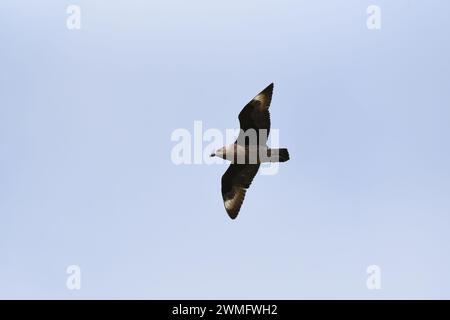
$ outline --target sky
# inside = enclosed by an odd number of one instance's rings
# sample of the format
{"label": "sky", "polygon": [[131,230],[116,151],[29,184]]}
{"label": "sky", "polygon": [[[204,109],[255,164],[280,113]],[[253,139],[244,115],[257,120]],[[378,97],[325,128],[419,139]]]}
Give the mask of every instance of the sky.
{"label": "sky", "polygon": [[[383,299],[450,299],[450,145],[450,44],[448,39],[450,2],[434,0],[374,0],[258,1],[160,0],[30,1],[2,0],[0,10],[0,298],[49,299]],[[223,205],[219,182],[227,164],[174,164],[170,154],[176,143],[170,139],[175,129],[186,129],[194,134],[194,121],[201,121],[204,129],[237,129],[240,108],[272,81],[275,85],[271,108],[272,128],[279,129],[280,145],[289,149],[291,160],[280,165],[277,175],[256,175],[236,221],[228,218]],[[381,29],[369,30],[366,23],[370,4],[381,9]],[[67,6],[79,6],[81,29],[67,29]],[[67,287],[68,266],[79,266],[80,290]],[[367,267],[378,266],[380,289],[369,289]]]}

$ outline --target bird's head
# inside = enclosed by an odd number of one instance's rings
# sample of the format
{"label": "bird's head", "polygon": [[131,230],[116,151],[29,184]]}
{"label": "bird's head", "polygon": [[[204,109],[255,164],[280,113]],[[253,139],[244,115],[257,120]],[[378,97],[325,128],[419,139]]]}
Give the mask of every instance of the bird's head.
{"label": "bird's head", "polygon": [[214,157],[215,156],[225,159],[226,155],[226,147],[227,146],[223,147],[217,150],[210,155],[210,157]]}

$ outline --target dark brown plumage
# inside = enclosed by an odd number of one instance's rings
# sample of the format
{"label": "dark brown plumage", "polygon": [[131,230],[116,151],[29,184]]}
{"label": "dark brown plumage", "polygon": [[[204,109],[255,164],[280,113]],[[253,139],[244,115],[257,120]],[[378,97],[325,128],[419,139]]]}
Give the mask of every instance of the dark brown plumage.
{"label": "dark brown plumage", "polygon": [[[261,162],[267,162],[260,159],[258,151],[262,150],[270,156],[275,154],[277,156],[266,161],[272,161],[283,162],[289,160],[289,154],[287,149],[268,149],[266,144],[270,129],[270,117],[269,108],[271,103],[274,85],[272,83],[251,100],[242,110],[239,115],[240,129],[240,133],[234,144],[229,148],[224,147],[218,152],[212,156],[217,155],[232,161],[229,167],[222,177],[221,182],[222,186],[221,190],[225,208],[231,219],[235,219],[239,212],[245,197],[246,191],[250,186],[254,178],[258,171]],[[258,150],[257,163],[249,162],[249,153],[252,148]],[[236,161],[236,157],[239,152],[245,153],[245,162],[241,164]],[[256,139],[252,141],[246,134],[251,130],[258,135]],[[231,151],[235,153],[231,158],[226,155]]]}
{"label": "dark brown plumage", "polygon": [[235,219],[238,214],[245,197],[246,191],[250,186],[254,177],[258,171],[260,164],[231,164],[225,173],[222,177],[222,195],[226,211],[230,217],[230,218]]}
{"label": "dark brown plumage", "polygon": [[247,104],[242,110],[239,115],[240,128],[241,128],[240,134],[236,142],[241,144],[245,144],[242,137],[244,132],[250,129],[254,129],[256,131],[258,139],[258,145],[263,144],[265,145],[266,141],[259,141],[260,129],[264,129],[268,132],[265,132],[266,140],[270,132],[270,117],[269,108],[271,103],[274,85],[272,83],[268,86]]}

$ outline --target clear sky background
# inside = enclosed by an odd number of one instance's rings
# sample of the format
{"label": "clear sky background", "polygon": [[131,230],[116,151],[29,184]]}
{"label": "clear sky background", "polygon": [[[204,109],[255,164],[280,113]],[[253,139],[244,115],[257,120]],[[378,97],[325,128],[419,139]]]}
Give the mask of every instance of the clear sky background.
{"label": "clear sky background", "polygon": [[[0,298],[377,298],[450,298],[450,58],[450,2],[441,0],[241,1],[180,0],[126,1],[32,1],[2,0],[0,12]],[[246,102],[272,81],[276,84],[271,109],[273,127],[280,129],[281,145],[290,148],[291,160],[281,166],[277,176],[256,176],[237,220],[231,221],[224,210],[220,190],[220,179],[227,165],[174,165],[169,157],[174,144],[169,138],[175,128],[193,129],[194,120],[202,120],[204,128],[238,128],[237,115]],[[81,30],[66,29],[66,7],[72,3],[81,6]],[[368,30],[366,8],[373,3],[382,8],[382,30]],[[66,289],[66,267],[79,264],[82,275],[80,291]],[[381,267],[381,290],[366,289],[366,267],[374,264]]]}

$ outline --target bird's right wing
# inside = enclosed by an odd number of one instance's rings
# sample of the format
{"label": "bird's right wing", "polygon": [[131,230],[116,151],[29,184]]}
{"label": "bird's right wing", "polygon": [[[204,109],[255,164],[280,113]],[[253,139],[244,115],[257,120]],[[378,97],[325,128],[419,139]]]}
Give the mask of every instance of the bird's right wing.
{"label": "bird's right wing", "polygon": [[259,164],[231,164],[222,177],[222,195],[225,208],[231,219],[235,219],[239,212],[241,206],[245,197],[246,191],[249,187],[260,166]]}
{"label": "bird's right wing", "polygon": [[[240,128],[241,128],[237,143],[242,145],[246,145],[245,138],[243,134],[250,129],[254,129],[258,137],[258,145],[265,144],[270,130],[270,117],[269,108],[271,103],[274,84],[272,83],[268,86],[250,101],[241,111],[239,115]],[[266,130],[265,134],[266,136],[264,141],[259,141],[259,134],[261,129]]]}

